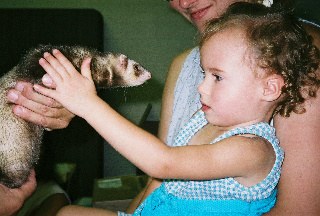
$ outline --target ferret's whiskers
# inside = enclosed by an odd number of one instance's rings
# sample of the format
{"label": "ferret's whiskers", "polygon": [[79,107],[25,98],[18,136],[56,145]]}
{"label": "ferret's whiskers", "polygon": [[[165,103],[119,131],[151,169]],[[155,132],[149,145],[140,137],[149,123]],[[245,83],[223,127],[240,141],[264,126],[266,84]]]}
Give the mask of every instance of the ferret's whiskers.
{"label": "ferret's whiskers", "polygon": [[123,90],[124,96],[124,101],[126,104],[127,100],[127,88],[124,88],[124,92]]}

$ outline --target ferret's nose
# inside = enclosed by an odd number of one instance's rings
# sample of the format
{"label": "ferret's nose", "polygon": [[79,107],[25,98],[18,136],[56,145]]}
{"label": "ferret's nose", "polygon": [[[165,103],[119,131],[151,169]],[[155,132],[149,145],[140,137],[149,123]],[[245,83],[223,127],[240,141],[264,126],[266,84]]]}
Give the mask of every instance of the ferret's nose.
{"label": "ferret's nose", "polygon": [[151,79],[152,77],[151,73],[149,71],[147,74],[147,79]]}

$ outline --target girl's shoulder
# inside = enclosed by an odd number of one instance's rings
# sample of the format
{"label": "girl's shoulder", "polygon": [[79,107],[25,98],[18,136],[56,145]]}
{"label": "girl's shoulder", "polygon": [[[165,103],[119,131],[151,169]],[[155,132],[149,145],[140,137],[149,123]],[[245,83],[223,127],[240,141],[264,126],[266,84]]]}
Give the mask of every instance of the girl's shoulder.
{"label": "girl's shoulder", "polygon": [[220,177],[231,176],[237,179],[242,184],[249,186],[254,185],[266,178],[275,165],[276,159],[277,157],[273,147],[268,141],[263,138],[256,136],[246,136],[238,135],[229,137],[207,147],[207,154],[210,155],[207,159],[208,163],[213,164],[223,164],[223,170],[220,170],[221,174]]}
{"label": "girl's shoulder", "polygon": [[259,167],[263,167],[268,168],[265,170],[270,170],[275,163],[275,159],[277,166],[281,164],[284,156],[284,150],[280,147],[279,142],[275,134],[275,129],[267,123],[263,122],[258,123],[244,127],[235,128],[223,134],[212,141],[212,143],[222,149],[226,149],[230,160],[233,158],[233,161],[238,162],[243,162],[242,172],[245,173],[246,171],[255,170]]}
{"label": "girl's shoulder", "polygon": [[275,157],[275,153],[273,145],[265,139],[255,135],[248,134],[242,135],[231,136],[214,144],[224,146],[228,151],[229,156],[234,157],[239,157],[240,161],[244,161],[248,160],[252,164],[262,164],[270,160],[274,161]]}

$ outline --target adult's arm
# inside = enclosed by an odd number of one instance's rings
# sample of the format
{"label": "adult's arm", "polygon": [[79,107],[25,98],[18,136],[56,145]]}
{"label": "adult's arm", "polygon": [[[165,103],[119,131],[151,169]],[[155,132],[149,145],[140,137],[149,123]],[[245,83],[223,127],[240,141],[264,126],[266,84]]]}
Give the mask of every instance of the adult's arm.
{"label": "adult's arm", "polygon": [[[320,109],[320,90],[318,90],[317,98],[309,100],[305,103],[306,113],[302,114],[293,114],[288,118],[284,118],[277,116],[275,119],[275,126],[280,140],[280,144],[284,149],[285,153],[285,157],[278,189],[278,200],[275,207],[268,215],[306,215],[310,216],[315,215],[319,215],[320,211],[320,171]],[[305,26],[309,33],[313,36],[315,45],[320,49],[320,30],[311,26]],[[318,68],[318,75],[320,78],[320,71]]]}
{"label": "adult's arm", "polygon": [[12,215],[18,211],[22,206],[25,200],[32,194],[36,187],[36,182],[35,173],[36,172],[32,171],[26,183],[21,186],[20,188],[12,189],[8,188],[3,185],[0,184],[0,215],[3,216],[8,216]]}
{"label": "adult's arm", "polygon": [[186,58],[189,54],[191,50],[186,50],[186,51],[177,56],[173,61],[169,69],[166,80],[162,97],[162,103],[161,107],[160,120],[158,134],[159,139],[166,143],[167,136],[172,116],[174,100],[174,91],[178,77],[182,68],[182,66]]}

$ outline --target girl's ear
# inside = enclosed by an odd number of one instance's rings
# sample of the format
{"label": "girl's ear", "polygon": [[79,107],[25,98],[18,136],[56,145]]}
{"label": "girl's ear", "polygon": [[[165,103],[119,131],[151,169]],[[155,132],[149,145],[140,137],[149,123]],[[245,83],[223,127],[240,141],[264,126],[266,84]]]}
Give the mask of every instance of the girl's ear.
{"label": "girl's ear", "polygon": [[272,101],[276,100],[280,97],[282,92],[281,90],[285,83],[283,77],[277,74],[272,74],[265,78],[264,86],[263,95],[264,100],[268,101]]}

